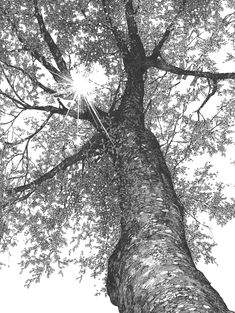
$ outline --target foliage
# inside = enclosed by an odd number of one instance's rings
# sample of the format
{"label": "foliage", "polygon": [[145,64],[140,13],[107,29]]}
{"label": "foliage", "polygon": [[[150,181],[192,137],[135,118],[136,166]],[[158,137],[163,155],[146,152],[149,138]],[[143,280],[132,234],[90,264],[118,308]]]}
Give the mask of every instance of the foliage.
{"label": "foliage", "polygon": [[[108,20],[100,1],[57,1],[40,0],[37,4],[41,9],[45,24],[67,65],[63,67],[57,51],[50,48],[35,16],[35,1],[3,1],[0,5],[0,26],[2,30],[0,39],[1,163],[1,195],[2,201],[1,216],[2,252],[16,244],[18,234],[25,234],[25,247],[22,253],[21,269],[31,268],[31,276],[27,284],[39,280],[42,274],[50,275],[56,267],[60,272],[71,262],[79,262],[81,275],[87,267],[93,270],[94,276],[103,273],[109,255],[118,237],[120,213],[113,166],[104,148],[88,149],[85,156],[61,170],[41,183],[14,195],[14,188],[34,182],[72,155],[81,150],[87,139],[92,138],[95,130],[88,121],[77,122],[78,103],[64,96],[64,77],[68,72],[75,73],[83,63],[88,72],[95,64],[101,65],[107,77],[106,83],[101,86],[97,85],[94,101],[97,107],[105,111],[118,107],[127,77],[122,62],[122,54],[113,35],[114,30],[118,27],[122,37],[129,42],[127,25],[124,12],[125,1],[111,1],[108,13],[113,23]],[[225,154],[227,145],[232,143],[231,134],[235,112],[233,80],[216,82],[216,95],[208,103],[204,101],[214,88],[208,77],[188,76],[150,68],[145,76],[145,122],[158,138],[174,180],[177,192],[186,209],[188,240],[196,261],[202,256],[207,261],[212,261],[211,248],[214,244],[201,227],[200,215],[203,211],[223,225],[234,216],[234,201],[224,199],[222,183],[212,181],[216,178],[209,164],[201,164],[190,180],[187,175],[192,159],[206,153],[211,156],[217,153]],[[162,38],[166,30],[170,28],[170,36],[165,42],[161,53],[164,60],[183,69],[216,73],[218,67],[212,54],[233,43],[234,5],[233,1],[206,0],[191,1],[173,0],[164,1],[134,0],[135,21],[147,55],[151,54],[156,45]],[[223,62],[235,62],[231,53],[224,56]],[[90,254],[81,253],[91,247]],[[229,8],[228,14],[223,8]]]}

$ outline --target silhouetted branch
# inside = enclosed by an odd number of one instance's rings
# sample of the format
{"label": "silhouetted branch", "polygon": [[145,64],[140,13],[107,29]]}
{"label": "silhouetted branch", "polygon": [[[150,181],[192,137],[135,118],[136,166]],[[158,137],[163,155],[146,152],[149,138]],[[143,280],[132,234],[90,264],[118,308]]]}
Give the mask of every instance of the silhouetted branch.
{"label": "silhouetted branch", "polygon": [[158,58],[160,55],[161,50],[163,46],[168,39],[173,28],[173,24],[171,24],[166,30],[159,42],[156,45],[155,43],[155,48],[154,48],[152,53],[150,57],[151,58]]}
{"label": "silhouetted branch", "polygon": [[198,120],[200,115],[200,110],[202,109],[212,96],[216,93],[217,89],[217,80],[215,79],[212,80],[213,85],[211,86],[210,82],[210,78],[209,80],[208,78],[209,90],[208,94],[206,98],[201,105],[196,111],[196,112],[198,115]]}
{"label": "silhouetted branch", "polygon": [[8,147],[9,146],[13,146],[21,144],[26,141],[28,141],[28,142],[37,134],[45,127],[50,119],[53,115],[55,113],[50,112],[46,119],[36,131],[30,135],[17,141],[13,142],[7,142]]}
{"label": "silhouetted branch", "polygon": [[125,6],[125,13],[127,24],[128,29],[128,33],[130,40],[130,52],[131,52],[135,55],[139,54],[144,57],[145,55],[145,51],[140,37],[138,33],[138,28],[135,18],[136,13],[133,7],[133,1],[131,0],[127,0]]}
{"label": "silhouetted branch", "polygon": [[25,70],[22,68],[11,64],[4,61],[0,60],[1,63],[5,65],[5,66],[16,70],[21,72],[22,73],[31,80],[33,84],[39,87],[45,91],[46,92],[50,94],[55,94],[58,92],[46,86],[37,80],[36,77],[35,77],[31,75]]}
{"label": "silhouetted branch", "polygon": [[7,12],[3,11],[3,13],[10,24],[14,33],[15,33],[19,41],[23,46],[22,47],[22,51],[26,51],[30,53],[32,57],[42,64],[51,74],[55,80],[56,82],[61,81],[61,75],[60,71],[53,66],[50,62],[48,62],[46,58],[37,50],[36,49],[29,46],[26,41],[19,32],[19,29],[15,21],[9,18],[9,14],[8,16]]}
{"label": "silhouetted branch", "polygon": [[6,192],[9,196],[16,197],[16,194],[21,193],[27,190],[31,190],[29,193],[30,196],[34,190],[35,190],[37,186],[41,185],[44,182],[52,178],[61,171],[63,171],[74,164],[86,159],[87,158],[101,150],[103,146],[103,140],[104,140],[102,135],[98,133],[97,133],[81,147],[78,152],[66,158],[56,166],[49,171],[42,175],[38,178],[34,180],[29,183],[13,188],[6,190]]}
{"label": "silhouetted branch", "polygon": [[129,51],[127,45],[127,44],[124,38],[124,35],[121,30],[118,29],[117,26],[114,25],[112,20],[110,11],[109,6],[109,1],[105,0],[102,0],[102,7],[105,14],[105,17],[108,24],[114,36],[118,47],[123,56],[126,57],[129,55]]}
{"label": "silhouetted branch", "polygon": [[229,73],[222,73],[205,71],[195,70],[188,70],[177,67],[171,64],[170,64],[161,58],[162,59],[150,57],[146,57],[146,67],[148,68],[152,67],[168,72],[179,75],[191,76],[205,78],[213,80],[218,80],[235,79],[235,72]]}
{"label": "silhouetted branch", "polygon": [[68,77],[70,75],[65,62],[61,53],[58,47],[51,36],[47,29],[42,15],[39,9],[37,0],[34,0],[34,2],[35,16],[38,22],[41,33],[42,34],[47,45],[61,73]]}
{"label": "silhouetted branch", "polygon": [[15,103],[13,104],[15,104],[17,108],[22,109],[29,109],[32,107],[29,104],[23,101],[18,100],[17,98],[13,97],[10,95],[0,90],[0,95],[1,95],[7,98],[13,102]]}

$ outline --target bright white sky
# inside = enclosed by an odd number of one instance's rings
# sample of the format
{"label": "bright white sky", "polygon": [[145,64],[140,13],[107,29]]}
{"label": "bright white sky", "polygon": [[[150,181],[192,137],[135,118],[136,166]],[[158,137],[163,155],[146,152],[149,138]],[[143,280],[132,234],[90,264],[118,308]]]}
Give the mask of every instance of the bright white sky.
{"label": "bright white sky", "polygon": [[[118,313],[117,308],[112,305],[108,297],[100,296],[94,296],[95,292],[94,281],[87,277],[81,284],[75,279],[77,272],[75,267],[67,269],[64,277],[54,275],[49,279],[43,279],[41,283],[36,285],[32,285],[29,289],[23,287],[27,276],[18,274],[19,270],[16,265],[18,258],[17,252],[6,259],[8,267],[0,272],[1,311],[5,313],[13,313],[17,312],[21,313],[62,313],[66,312],[73,313],[87,313],[95,311],[105,313]],[[235,299],[234,295],[235,285],[235,220],[227,224],[224,228],[219,227],[214,223],[211,224],[214,238],[218,245],[214,250],[214,255],[217,259],[218,265],[211,265],[199,264],[199,267],[210,281],[212,285],[221,295],[230,310],[235,310]],[[231,147],[226,158],[216,157],[211,161],[219,171],[219,179],[232,184],[235,176],[235,165],[230,164],[234,159],[234,148]],[[234,187],[230,188],[229,193],[234,193]]]}
{"label": "bright white sky", "polygon": [[[66,312],[73,313],[87,313],[91,312],[114,313],[118,312],[117,308],[112,305],[109,299],[102,296],[94,296],[95,290],[93,287],[93,281],[88,278],[80,284],[75,280],[76,272],[75,268],[67,270],[64,277],[54,276],[50,279],[43,279],[40,284],[34,285],[28,289],[23,287],[25,276],[17,274],[19,271],[15,265],[16,261],[16,256],[12,255],[8,261],[9,267],[0,272],[1,311],[5,313],[13,313],[17,312],[22,313],[62,313]],[[218,266],[214,265],[207,265],[201,264],[200,268],[209,280],[214,288],[220,293],[230,310],[235,310],[235,299],[234,295],[235,283],[235,251],[234,247],[235,235],[235,219],[223,228],[217,228],[213,233],[218,246],[214,249],[218,264]],[[235,167],[232,174],[235,175]]]}
{"label": "bright white sky", "polygon": [[[94,281],[88,277],[81,283],[75,280],[77,272],[74,267],[67,270],[63,278],[55,275],[48,279],[43,279],[40,284],[32,285],[30,289],[24,288],[24,282],[27,277],[19,274],[19,269],[16,265],[18,260],[16,253],[7,259],[8,267],[0,272],[0,281],[1,311],[5,313],[13,313],[17,312],[22,313],[62,313],[66,312],[73,313],[87,313],[92,312],[113,313],[117,313],[118,309],[111,304],[108,297],[100,296],[94,296],[96,289],[93,287]],[[230,310],[235,310],[235,298],[234,296],[235,284],[235,219],[222,228],[213,223],[211,224],[214,238],[218,245],[214,250],[214,256],[216,257],[218,265],[211,265],[199,264],[199,269],[201,269],[212,285],[221,295]],[[235,171],[235,166],[229,162],[235,161],[235,148],[229,150],[226,159],[219,157],[215,157],[212,162],[216,167],[219,172],[219,178],[226,183],[234,183]],[[234,195],[234,187],[231,187],[230,193]],[[231,71],[231,68],[225,68],[223,64],[223,70]]]}

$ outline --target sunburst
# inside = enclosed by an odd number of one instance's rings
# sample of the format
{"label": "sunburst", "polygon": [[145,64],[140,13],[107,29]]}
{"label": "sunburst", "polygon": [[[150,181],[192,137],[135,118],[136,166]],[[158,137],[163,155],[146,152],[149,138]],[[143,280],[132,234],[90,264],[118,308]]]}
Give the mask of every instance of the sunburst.
{"label": "sunburst", "polygon": [[71,73],[71,77],[62,77],[61,82],[57,84],[58,92],[54,95],[70,102],[69,111],[72,107],[76,107],[78,118],[82,110],[89,109],[91,113],[97,120],[107,136],[112,143],[113,143],[106,129],[103,124],[99,115],[93,103],[97,89],[97,85],[101,85],[95,81],[100,80],[101,75],[105,74],[100,74],[97,70],[93,69],[93,71],[88,71],[84,68],[79,68],[79,70]]}

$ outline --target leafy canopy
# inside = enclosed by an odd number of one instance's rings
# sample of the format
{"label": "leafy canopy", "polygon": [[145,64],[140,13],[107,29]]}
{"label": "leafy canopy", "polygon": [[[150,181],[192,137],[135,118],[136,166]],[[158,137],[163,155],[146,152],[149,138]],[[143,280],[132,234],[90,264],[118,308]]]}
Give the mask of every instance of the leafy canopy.
{"label": "leafy canopy", "polygon": [[[118,237],[120,212],[118,205],[116,179],[112,163],[106,152],[104,137],[108,137],[108,126],[102,122],[106,112],[112,112],[118,109],[127,78],[123,63],[123,41],[131,45],[125,8],[128,1],[94,1],[2,0],[0,6],[0,63],[1,165],[1,210],[0,214],[1,252],[16,244],[20,234],[24,235],[24,248],[22,252],[21,269],[31,268],[31,275],[26,284],[39,280],[42,274],[50,275],[55,269],[61,271],[70,263],[79,263],[78,275],[82,275],[87,267],[92,269],[94,277],[105,271],[107,259]],[[232,143],[231,137],[235,114],[234,97],[234,80],[224,76],[216,76],[218,72],[223,72],[223,67],[234,65],[233,47],[235,6],[234,1],[210,0],[170,0],[166,1],[133,0],[134,19],[147,56],[153,56],[157,46],[161,49],[162,68],[151,66],[145,74],[145,124],[157,136],[170,169],[180,199],[186,208],[186,226],[189,243],[196,261],[203,257],[208,262],[213,260],[211,249],[214,243],[206,228],[200,220],[200,213],[206,213],[223,225],[235,215],[233,200],[226,200],[223,194],[223,184],[217,182],[210,163],[201,164],[189,178],[194,157],[205,154],[211,157],[218,152],[225,156],[226,146]],[[100,124],[105,136],[94,131]],[[90,114],[85,110],[90,107]]]}

